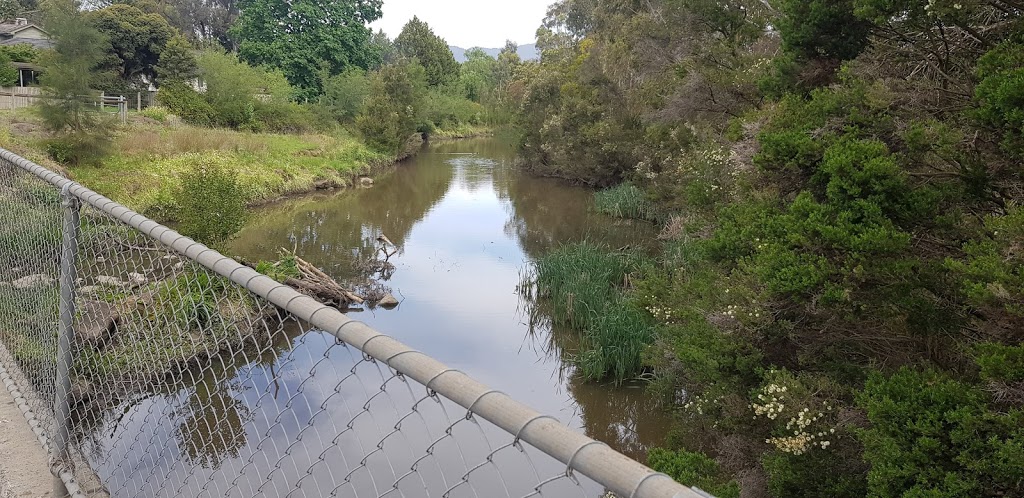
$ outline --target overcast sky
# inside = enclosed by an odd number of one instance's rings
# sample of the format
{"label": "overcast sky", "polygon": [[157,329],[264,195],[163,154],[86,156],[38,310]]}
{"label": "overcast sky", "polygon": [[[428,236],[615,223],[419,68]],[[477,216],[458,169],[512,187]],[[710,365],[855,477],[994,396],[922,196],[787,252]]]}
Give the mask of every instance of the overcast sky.
{"label": "overcast sky", "polygon": [[370,25],[376,30],[381,28],[392,38],[397,36],[406,22],[415,15],[429,24],[436,34],[442,37],[451,45],[467,48],[478,46],[488,48],[502,47],[506,39],[511,39],[521,45],[534,43],[536,29],[540,26],[549,4],[556,0],[507,0],[503,1],[485,0],[383,0],[383,18]]}

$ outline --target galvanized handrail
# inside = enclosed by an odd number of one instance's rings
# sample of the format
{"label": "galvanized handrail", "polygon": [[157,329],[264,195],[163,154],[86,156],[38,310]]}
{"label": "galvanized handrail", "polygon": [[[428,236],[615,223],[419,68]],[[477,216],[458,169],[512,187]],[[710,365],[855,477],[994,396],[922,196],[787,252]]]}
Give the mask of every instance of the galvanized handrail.
{"label": "galvanized handrail", "polygon": [[[0,157],[96,209],[101,211],[204,267],[226,278],[313,326],[333,334],[338,339],[426,387],[428,391],[439,394],[465,408],[475,415],[492,423],[509,434],[566,464],[567,476],[575,471],[587,476],[622,498],[645,497],[699,498],[708,496],[701,491],[684,486],[599,442],[568,428],[552,417],[544,415],[501,392],[494,390],[459,371],[448,367],[433,358],[346,316],[336,309],[325,305],[155,221],[56,173],[0,147]],[[70,473],[60,473],[68,481]]]}

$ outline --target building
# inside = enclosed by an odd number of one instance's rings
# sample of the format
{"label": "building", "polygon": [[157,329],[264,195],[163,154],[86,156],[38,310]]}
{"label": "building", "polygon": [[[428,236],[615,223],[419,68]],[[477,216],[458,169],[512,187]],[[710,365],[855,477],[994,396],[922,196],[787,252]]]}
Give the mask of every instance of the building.
{"label": "building", "polygon": [[17,18],[12,21],[0,22],[0,45],[7,45],[28,44],[39,49],[47,49],[53,46],[48,34],[43,29],[24,18]]}
{"label": "building", "polygon": [[[48,34],[43,29],[24,18],[17,18],[12,21],[0,22],[0,46],[26,44],[38,49],[47,49],[53,46]],[[36,85],[39,67],[32,64],[14,61],[13,65],[17,68],[19,73],[18,86],[22,87]]]}

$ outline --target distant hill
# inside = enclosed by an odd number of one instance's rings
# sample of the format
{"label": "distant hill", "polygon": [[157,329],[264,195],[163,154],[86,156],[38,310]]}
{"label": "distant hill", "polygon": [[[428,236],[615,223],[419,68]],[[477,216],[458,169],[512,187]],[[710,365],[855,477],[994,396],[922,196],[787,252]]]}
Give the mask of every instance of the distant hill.
{"label": "distant hill", "polygon": [[[519,45],[517,52],[521,59],[526,60],[534,60],[540,57],[534,44],[530,44],[528,45]],[[449,46],[457,62],[466,62],[465,53],[467,49],[454,46]],[[501,50],[501,48],[482,48],[483,51],[493,57],[497,57]]]}

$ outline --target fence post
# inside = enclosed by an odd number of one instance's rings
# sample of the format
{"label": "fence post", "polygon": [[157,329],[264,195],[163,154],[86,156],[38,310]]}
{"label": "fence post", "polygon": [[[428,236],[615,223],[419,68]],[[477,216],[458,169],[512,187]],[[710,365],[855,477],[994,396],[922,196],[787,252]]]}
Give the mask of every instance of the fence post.
{"label": "fence post", "polygon": [[71,471],[68,447],[70,440],[70,405],[72,352],[74,331],[76,270],[80,221],[80,201],[70,193],[70,184],[66,184],[61,192],[63,213],[63,236],[61,249],[60,272],[59,328],[57,350],[57,376],[55,381],[54,424],[53,445],[51,459],[51,471],[54,475],[54,496],[59,497],[69,496],[68,490],[59,474],[64,471]]}

